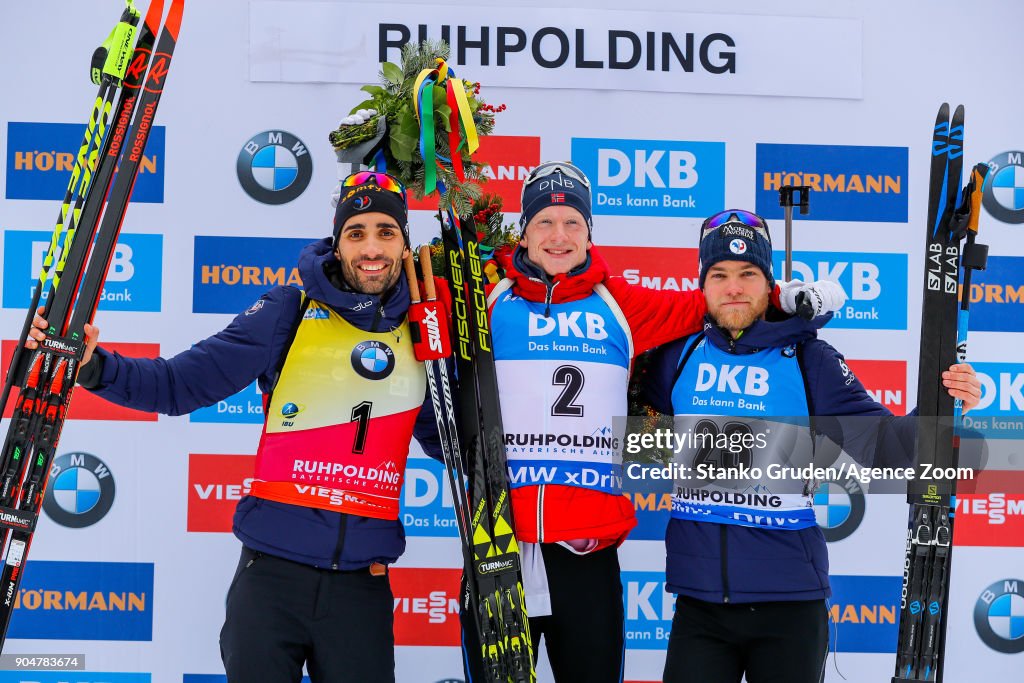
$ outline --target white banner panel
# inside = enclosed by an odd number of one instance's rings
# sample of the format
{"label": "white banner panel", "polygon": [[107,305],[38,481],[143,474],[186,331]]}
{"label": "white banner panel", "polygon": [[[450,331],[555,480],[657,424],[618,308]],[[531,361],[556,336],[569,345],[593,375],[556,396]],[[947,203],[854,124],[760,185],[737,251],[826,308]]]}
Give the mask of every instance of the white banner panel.
{"label": "white banner panel", "polygon": [[532,9],[527,15],[515,9],[383,4],[370,5],[271,1],[250,3],[250,78],[254,81],[364,83],[383,61],[399,62],[401,46],[410,41],[445,39],[452,47],[452,65],[468,67],[472,77],[493,86],[736,94],[860,99],[862,38],[860,20],[770,16],[572,10],[561,8]]}

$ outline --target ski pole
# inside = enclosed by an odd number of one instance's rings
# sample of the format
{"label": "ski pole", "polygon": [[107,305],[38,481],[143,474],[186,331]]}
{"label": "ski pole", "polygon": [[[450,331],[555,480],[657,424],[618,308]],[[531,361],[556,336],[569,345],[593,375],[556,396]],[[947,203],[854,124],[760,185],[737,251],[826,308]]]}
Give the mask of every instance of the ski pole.
{"label": "ski pole", "polygon": [[[793,211],[794,205],[799,208],[801,215],[808,215],[810,186],[799,186],[785,185],[780,188],[780,205],[784,208],[785,231],[785,247],[784,278],[788,281],[793,278],[792,265],[792,233]],[[804,293],[797,295],[797,316],[809,320],[814,317],[814,309]]]}

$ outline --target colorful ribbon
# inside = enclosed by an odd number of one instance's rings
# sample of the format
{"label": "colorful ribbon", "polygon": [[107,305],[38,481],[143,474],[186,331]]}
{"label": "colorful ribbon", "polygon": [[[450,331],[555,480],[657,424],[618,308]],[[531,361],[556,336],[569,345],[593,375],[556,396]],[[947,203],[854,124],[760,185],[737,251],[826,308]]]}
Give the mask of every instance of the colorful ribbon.
{"label": "colorful ribbon", "polygon": [[[423,70],[417,77],[414,88],[414,110],[420,126],[419,147],[424,163],[424,195],[429,195],[438,188],[436,166],[443,161],[451,163],[455,175],[461,181],[465,180],[460,147],[464,141],[469,155],[473,154],[479,147],[478,134],[474,123],[463,83],[445,61],[437,58],[437,68]],[[436,84],[446,89],[446,102],[450,110],[449,127],[449,144],[452,156],[450,160],[437,153],[435,141],[433,88]],[[466,139],[463,141],[458,123],[461,118]]]}

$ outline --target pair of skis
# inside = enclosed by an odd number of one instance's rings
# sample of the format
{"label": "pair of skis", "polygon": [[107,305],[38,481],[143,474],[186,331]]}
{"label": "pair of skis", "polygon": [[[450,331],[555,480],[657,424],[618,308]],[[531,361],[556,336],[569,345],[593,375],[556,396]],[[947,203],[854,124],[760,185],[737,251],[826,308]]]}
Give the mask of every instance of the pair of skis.
{"label": "pair of skis", "polygon": [[[0,647],[2,651],[24,565],[38,519],[52,461],[86,346],[84,326],[92,322],[172,59],[185,0],[171,0],[167,17],[157,38],[165,0],[152,0],[141,28],[133,0],[129,0],[117,26],[93,58],[92,76],[99,89],[19,340],[0,395],[0,416],[15,385],[20,387],[0,457],[0,523],[4,561],[0,575]],[[24,348],[43,289],[49,284],[43,315],[48,322],[47,339],[31,352]]]}
{"label": "pair of skis", "polygon": [[[937,115],[932,140],[921,335],[918,393],[919,428],[917,439],[917,462],[945,469],[957,467],[959,442],[956,430],[960,423],[962,401],[953,399],[941,385],[941,373],[955,363],[966,361],[971,272],[985,267],[988,247],[975,242],[984,183],[989,169],[986,164],[975,165],[958,207],[963,165],[964,107],[958,106],[950,119],[948,104],[942,104]],[[914,482],[907,493],[910,506],[894,683],[942,682],[956,487],[955,478],[928,485]]]}
{"label": "pair of skis", "polygon": [[[514,532],[496,374],[478,240],[473,227],[462,224],[452,211],[439,213],[446,271],[452,304],[453,339],[434,343],[430,336],[447,335],[447,321],[436,301],[428,247],[421,248],[420,259],[429,311],[425,316],[416,309],[422,304],[410,258],[406,265],[413,303],[409,316],[419,322],[413,341],[430,348],[417,356],[425,359],[428,384],[442,446],[463,553],[465,590],[462,607],[476,627],[486,683],[534,683],[536,676],[522,581],[518,541]],[[454,356],[458,384],[453,383],[446,364],[450,349]]]}

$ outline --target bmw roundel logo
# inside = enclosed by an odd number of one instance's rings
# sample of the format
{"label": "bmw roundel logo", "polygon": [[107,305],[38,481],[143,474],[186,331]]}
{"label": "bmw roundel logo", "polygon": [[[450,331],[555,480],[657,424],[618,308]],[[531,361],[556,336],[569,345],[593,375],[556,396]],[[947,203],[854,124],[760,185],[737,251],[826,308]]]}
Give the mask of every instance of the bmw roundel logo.
{"label": "bmw roundel logo", "polygon": [[747,245],[745,241],[737,238],[730,241],[729,248],[732,253],[739,255],[746,253],[747,249]]}
{"label": "bmw roundel logo", "polygon": [[992,649],[1002,653],[1013,654],[1024,652],[1024,579],[1005,579],[996,582],[987,587],[978,598],[974,610],[974,621],[977,632],[982,641]]}
{"label": "bmw roundel logo", "polygon": [[836,542],[851,536],[857,529],[863,520],[866,506],[866,498],[862,487],[856,479],[849,478],[843,481],[831,480],[823,482],[813,496],[813,501],[816,520],[827,542]]}
{"label": "bmw roundel logo", "polygon": [[354,209],[361,211],[369,208],[372,203],[371,197],[365,195],[357,197],[353,202]]}
{"label": "bmw roundel logo", "polygon": [[390,376],[395,366],[395,359],[393,350],[385,343],[371,340],[359,343],[354,348],[350,357],[353,368],[360,376],[373,380],[380,380]]}
{"label": "bmw roundel logo", "polygon": [[988,161],[990,171],[983,196],[983,207],[996,219],[1005,223],[1018,224],[1024,223],[1024,151],[1010,151],[1001,153]]}
{"label": "bmw roundel logo", "polygon": [[59,524],[72,528],[81,528],[89,526],[101,520],[111,508],[115,495],[115,483],[111,472],[102,460],[88,453],[72,452],[55,457],[51,466],[50,479],[44,499],[43,507],[49,517]]}
{"label": "bmw roundel logo", "polygon": [[278,205],[292,201],[302,194],[312,178],[312,159],[306,146],[299,138],[286,131],[272,130],[259,133],[248,140],[239,153],[236,164],[236,173],[243,189],[253,199],[265,204]]}

